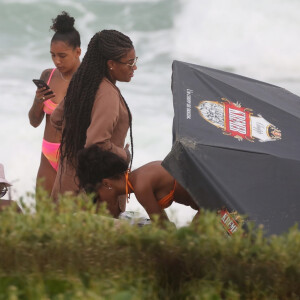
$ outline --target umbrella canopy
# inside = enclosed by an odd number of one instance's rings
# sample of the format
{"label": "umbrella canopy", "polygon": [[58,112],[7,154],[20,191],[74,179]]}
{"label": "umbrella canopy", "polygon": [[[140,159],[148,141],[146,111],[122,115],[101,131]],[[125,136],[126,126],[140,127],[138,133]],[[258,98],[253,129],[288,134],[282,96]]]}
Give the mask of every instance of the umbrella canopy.
{"label": "umbrella canopy", "polygon": [[173,146],[171,151],[164,160],[162,164],[190,194],[199,206],[209,209],[220,209],[224,206],[229,210],[236,210],[241,214],[247,215],[249,220],[253,220],[257,224],[263,224],[266,234],[278,234],[283,232],[300,220],[300,97],[293,94],[283,88],[234,74],[179,61],[173,61],[172,88],[174,109],[173,132]]}

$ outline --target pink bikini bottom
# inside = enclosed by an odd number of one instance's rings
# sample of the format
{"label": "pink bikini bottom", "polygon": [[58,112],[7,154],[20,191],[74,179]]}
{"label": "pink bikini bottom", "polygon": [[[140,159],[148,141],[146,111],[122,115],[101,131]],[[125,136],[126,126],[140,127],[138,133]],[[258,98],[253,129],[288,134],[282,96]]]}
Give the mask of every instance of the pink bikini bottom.
{"label": "pink bikini bottom", "polygon": [[42,152],[44,155],[48,160],[52,166],[56,171],[58,170],[59,152],[60,143],[52,143],[47,141],[43,139],[42,148]]}

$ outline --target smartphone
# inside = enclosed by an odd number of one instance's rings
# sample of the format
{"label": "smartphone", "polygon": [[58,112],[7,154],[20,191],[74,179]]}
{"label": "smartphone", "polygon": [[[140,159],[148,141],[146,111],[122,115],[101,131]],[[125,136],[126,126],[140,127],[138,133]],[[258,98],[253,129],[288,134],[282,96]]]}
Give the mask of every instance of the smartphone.
{"label": "smartphone", "polygon": [[[46,89],[50,89],[50,88],[43,80],[39,79],[33,79],[33,81],[38,88],[41,88],[46,87]],[[45,96],[48,95],[53,94],[53,92],[51,91],[47,93],[46,92]]]}

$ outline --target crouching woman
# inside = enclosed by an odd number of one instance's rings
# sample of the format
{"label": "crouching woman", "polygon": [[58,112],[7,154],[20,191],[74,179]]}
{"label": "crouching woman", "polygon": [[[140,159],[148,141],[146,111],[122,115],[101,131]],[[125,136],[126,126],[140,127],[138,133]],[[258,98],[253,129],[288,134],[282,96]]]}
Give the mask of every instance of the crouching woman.
{"label": "crouching woman", "polygon": [[80,187],[84,189],[87,193],[96,193],[95,202],[99,203],[105,202],[109,211],[116,219],[121,212],[117,199],[119,195],[126,195],[127,199],[129,198],[131,193],[135,193],[136,198],[146,211],[151,219],[156,215],[162,220],[168,219],[164,209],[168,207],[174,202],[189,206],[198,211],[197,216],[199,213],[199,208],[188,193],[162,166],[160,161],[154,161],[144,165],[129,173],[127,162],[117,155],[109,151],[102,150],[97,145],[93,145],[80,151],[78,157],[77,176],[79,180]]}

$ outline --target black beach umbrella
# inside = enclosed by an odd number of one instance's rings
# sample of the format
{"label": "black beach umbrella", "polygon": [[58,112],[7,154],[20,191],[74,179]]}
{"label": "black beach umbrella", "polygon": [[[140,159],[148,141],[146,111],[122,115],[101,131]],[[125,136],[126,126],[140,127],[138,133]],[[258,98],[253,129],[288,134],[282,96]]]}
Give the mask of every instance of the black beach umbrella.
{"label": "black beach umbrella", "polygon": [[164,160],[162,164],[191,195],[199,206],[209,209],[218,210],[225,206],[229,211],[233,210],[246,215],[257,224],[263,224],[266,234],[278,234],[286,231],[296,223],[300,221],[300,98],[284,89],[270,84],[222,71],[182,62],[173,61],[172,87],[174,110],[173,133],[173,143],[172,150]]}

